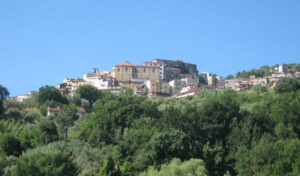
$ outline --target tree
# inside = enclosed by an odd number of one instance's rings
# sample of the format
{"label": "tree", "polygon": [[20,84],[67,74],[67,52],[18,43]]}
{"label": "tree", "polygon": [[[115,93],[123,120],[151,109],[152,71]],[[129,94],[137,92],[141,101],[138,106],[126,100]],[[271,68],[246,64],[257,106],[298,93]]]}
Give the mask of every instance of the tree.
{"label": "tree", "polygon": [[74,120],[75,122],[78,118],[77,114],[76,116],[77,110],[76,106],[64,106],[61,112],[59,113],[55,119],[55,121],[60,129],[64,135],[63,135],[66,140],[68,137],[68,128],[74,125]]}
{"label": "tree", "polygon": [[154,155],[152,157],[155,165],[159,165],[166,162],[170,160],[171,158],[176,157],[183,159],[189,158],[188,157],[189,146],[188,143],[188,138],[186,134],[180,131],[176,130],[172,130],[160,133],[155,133],[151,139],[150,140],[148,146],[149,144],[150,151],[146,151]]}
{"label": "tree", "polygon": [[6,118],[10,118],[12,119],[19,120],[23,118],[23,114],[25,113],[21,113],[23,112],[18,109],[10,108],[6,110],[5,114]]}
{"label": "tree", "polygon": [[101,98],[102,94],[102,92],[95,87],[91,85],[84,85],[79,87],[78,87],[75,93],[75,96],[79,97],[81,99],[85,99],[89,101],[90,107],[91,108],[94,103],[100,98]]}
{"label": "tree", "polygon": [[40,106],[47,102],[48,101],[52,101],[63,104],[67,104],[68,102],[68,101],[65,96],[64,98],[62,95],[59,91],[59,90],[54,87],[50,86],[44,86],[39,89],[39,92],[37,96],[37,101]]}
{"label": "tree", "polygon": [[205,80],[203,76],[202,75],[198,75],[199,83],[198,84],[199,86],[204,85],[205,85]]}
{"label": "tree", "polygon": [[171,164],[166,164],[162,165],[160,170],[158,170],[153,167],[149,167],[148,170],[140,174],[140,176],[207,176],[208,174],[205,168],[205,163],[200,159],[191,159],[187,161],[181,162],[180,159],[175,158],[169,163]]}
{"label": "tree", "polygon": [[21,155],[22,149],[20,141],[12,135],[10,134],[4,134],[0,136],[0,152],[2,152],[7,155],[13,155],[17,156]]}
{"label": "tree", "polygon": [[25,120],[27,122],[31,123],[35,120],[39,120],[37,119],[41,116],[40,115],[37,111],[28,111],[25,115],[24,121]]}
{"label": "tree", "polygon": [[285,78],[280,78],[276,85],[274,89],[276,93],[283,93],[294,92],[299,89],[300,89],[300,79],[298,78],[289,78],[283,77]]}
{"label": "tree", "polygon": [[2,116],[4,112],[3,103],[4,99],[8,97],[9,96],[9,92],[8,92],[7,88],[3,87],[5,86],[0,85],[0,118]]}
{"label": "tree", "polygon": [[225,79],[234,79],[234,76],[231,74],[230,74],[226,76]]}
{"label": "tree", "polygon": [[40,123],[35,132],[35,142],[37,146],[46,145],[50,143],[58,140],[59,139],[58,136],[57,128],[54,122],[52,121],[48,122],[44,122]]}
{"label": "tree", "polygon": [[73,163],[71,158],[72,154],[71,152],[61,151],[58,149],[54,149],[47,146],[46,147],[38,148],[25,152],[24,154],[20,156],[12,170],[12,175],[15,176],[28,176],[26,175],[35,176],[45,175],[66,176],[73,176],[77,175],[78,171],[77,167]]}
{"label": "tree", "polygon": [[272,165],[274,162],[276,158],[276,154],[274,148],[274,143],[273,138],[270,134],[266,134],[264,135],[263,135],[259,142],[250,150],[243,146],[239,148],[237,153],[236,154],[236,163],[235,168],[238,173],[238,175],[248,176],[257,175],[272,175]]}
{"label": "tree", "polygon": [[113,160],[111,155],[109,154],[107,154],[105,160],[104,166],[101,168],[99,173],[98,176],[116,176],[120,175],[118,170],[115,169],[115,164]]}

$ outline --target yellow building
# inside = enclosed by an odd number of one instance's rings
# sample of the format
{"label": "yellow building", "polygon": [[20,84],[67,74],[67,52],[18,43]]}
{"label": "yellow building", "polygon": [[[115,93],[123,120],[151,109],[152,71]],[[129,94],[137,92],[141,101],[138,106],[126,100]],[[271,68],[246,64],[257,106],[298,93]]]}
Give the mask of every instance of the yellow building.
{"label": "yellow building", "polygon": [[115,66],[113,67],[112,76],[118,81],[129,81],[133,79],[140,79],[155,80],[159,80],[160,78],[160,67],[158,66],[154,66],[138,65],[134,65],[127,61],[123,63]]}
{"label": "yellow building", "polygon": [[148,90],[148,95],[151,96],[159,96],[157,95],[165,96],[169,96],[170,94],[170,87],[168,83],[169,82],[165,82],[161,80],[155,80],[157,81],[152,80],[148,80],[146,83],[146,86]]}

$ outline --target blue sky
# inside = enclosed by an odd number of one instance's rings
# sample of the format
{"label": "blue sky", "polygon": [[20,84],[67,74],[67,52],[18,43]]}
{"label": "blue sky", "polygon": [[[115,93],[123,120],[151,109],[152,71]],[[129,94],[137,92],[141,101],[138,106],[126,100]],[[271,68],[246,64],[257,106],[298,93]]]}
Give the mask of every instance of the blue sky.
{"label": "blue sky", "polygon": [[224,76],[241,71],[259,67],[263,65],[270,65],[296,62],[300,62],[300,0],[221,0],[217,1],[191,0],[106,0],[17,0],[0,0],[0,83],[9,89],[12,96],[35,90],[44,85],[55,85],[61,83],[64,77],[81,77],[85,73],[90,72],[92,67],[97,67],[101,70],[111,69],[112,66],[127,60],[135,64],[141,64],[146,61],[158,58],[180,60],[197,64],[200,72],[207,71]]}

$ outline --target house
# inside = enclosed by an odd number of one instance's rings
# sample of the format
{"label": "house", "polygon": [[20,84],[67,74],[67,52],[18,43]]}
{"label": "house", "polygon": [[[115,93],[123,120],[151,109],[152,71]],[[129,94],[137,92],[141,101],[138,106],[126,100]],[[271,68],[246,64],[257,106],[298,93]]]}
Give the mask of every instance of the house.
{"label": "house", "polygon": [[79,86],[86,85],[89,83],[84,80],[79,78],[72,79],[68,78],[65,78],[63,81],[63,83],[55,86],[55,88],[56,88],[64,95],[72,95],[70,96],[74,95],[74,94],[76,90]]}
{"label": "house", "polygon": [[82,118],[86,111],[85,112],[85,108],[79,107],[77,107],[77,109],[76,116],[77,114],[78,118]]}
{"label": "house", "polygon": [[217,86],[219,80],[221,80],[221,77],[216,75],[217,74],[213,74],[208,72],[203,72],[201,75],[204,79],[205,84],[211,86]]}
{"label": "house", "polygon": [[47,114],[48,118],[50,116],[57,116],[58,114],[61,110],[59,106],[58,106],[54,108],[48,107],[47,110]]}
{"label": "house", "polygon": [[194,96],[200,93],[203,89],[200,87],[195,87],[190,86],[183,88],[180,93],[178,93],[173,97],[181,98],[189,96]]}
{"label": "house", "polygon": [[170,96],[170,87],[168,83],[169,82],[165,82],[161,80],[152,81],[154,80],[147,80],[146,85],[148,92],[148,96],[161,96],[163,97]]}
{"label": "house", "polygon": [[93,73],[88,73],[83,75],[83,80],[87,82],[88,82],[88,84],[92,85],[97,88],[101,90],[107,90],[114,86],[115,85],[115,81],[111,75],[111,71],[107,71],[99,72],[100,71],[96,68],[93,68]]}
{"label": "house", "polygon": [[133,81],[121,82],[120,83],[120,87],[124,89],[127,88],[131,88],[134,94],[135,95],[140,96],[144,94],[146,94],[147,90],[145,83],[145,81],[148,81],[146,80],[131,80]]}
{"label": "house", "polygon": [[178,93],[182,90],[182,88],[186,87],[186,82],[181,80],[173,80],[169,82],[170,89],[171,89],[170,91],[171,95],[174,95]]}
{"label": "house", "polygon": [[[58,106],[53,108],[49,107],[47,109],[47,116],[50,117],[50,116],[54,117],[58,115],[61,110],[62,109]],[[77,118],[82,118],[86,111],[85,110],[83,107],[77,107],[77,110],[76,115],[79,117]]]}
{"label": "house", "polygon": [[197,87],[199,83],[199,79],[187,78],[182,78],[181,81],[185,82],[186,87],[187,86],[190,86]]}

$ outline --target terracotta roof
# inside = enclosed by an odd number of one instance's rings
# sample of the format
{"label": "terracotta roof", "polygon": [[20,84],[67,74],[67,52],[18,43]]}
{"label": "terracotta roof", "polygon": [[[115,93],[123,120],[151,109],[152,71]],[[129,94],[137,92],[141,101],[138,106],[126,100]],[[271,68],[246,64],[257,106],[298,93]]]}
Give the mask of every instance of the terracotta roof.
{"label": "terracotta roof", "polygon": [[128,61],[126,61],[122,63],[115,66],[133,66],[133,64],[132,64]]}
{"label": "terracotta roof", "polygon": [[51,108],[49,107],[48,106],[47,111],[54,112],[60,112],[60,110],[61,110],[59,106],[55,108]]}
{"label": "terracotta roof", "polygon": [[79,107],[77,108],[77,112],[81,113],[85,113],[85,108]]}

